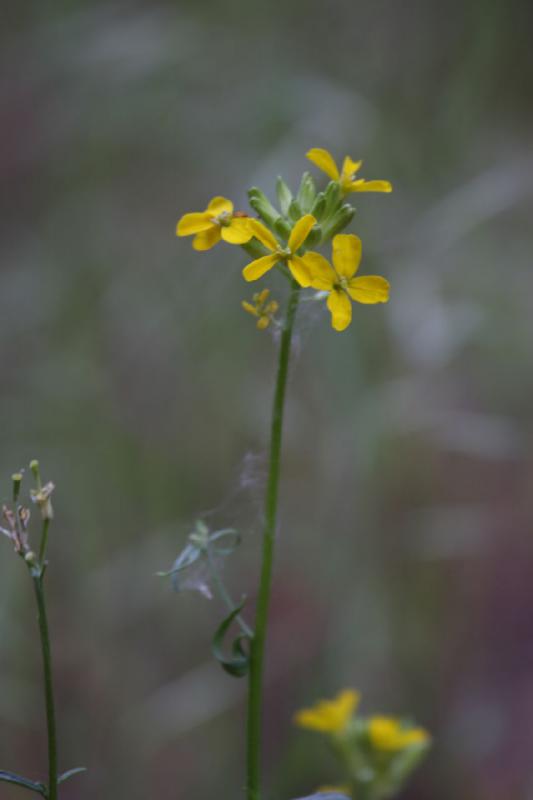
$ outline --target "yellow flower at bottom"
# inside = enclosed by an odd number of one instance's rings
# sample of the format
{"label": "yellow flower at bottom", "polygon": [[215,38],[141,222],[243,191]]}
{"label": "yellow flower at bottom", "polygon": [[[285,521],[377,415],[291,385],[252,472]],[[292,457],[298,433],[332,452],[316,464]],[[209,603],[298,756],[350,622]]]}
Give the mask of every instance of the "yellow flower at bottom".
{"label": "yellow flower at bottom", "polygon": [[311,270],[311,287],[328,292],[327,304],[332,316],[332,327],[338,331],[342,331],[350,324],[352,317],[352,300],[366,304],[374,304],[388,301],[390,285],[385,278],[378,276],[355,277],[362,256],[362,244],[360,238],[351,234],[338,234],[332,240],[332,255],[333,267],[320,253],[310,252],[306,253],[306,264]]}
{"label": "yellow flower at bottom", "polygon": [[252,303],[244,300],[241,303],[242,308],[257,319],[256,325],[258,329],[263,330],[267,328],[271,322],[275,322],[275,315],[279,307],[277,301],[268,299],[270,295],[270,290],[265,288],[261,292],[253,294]]}
{"label": "yellow flower at bottom", "polygon": [[376,749],[386,751],[395,751],[402,750],[414,744],[423,744],[429,741],[429,734],[423,728],[417,727],[408,728],[403,726],[400,720],[394,717],[380,716],[375,716],[370,719],[368,723],[369,736],[371,743]]}
{"label": "yellow flower at bottom", "polygon": [[349,798],[351,797],[351,791],[348,785],[340,785],[335,786],[329,785],[325,785],[317,788],[315,793],[331,793],[344,795]]}
{"label": "yellow flower at bottom", "polygon": [[321,148],[313,148],[306,153],[306,157],[320,169],[326,173],[333,181],[338,181],[344,193],[376,191],[389,193],[393,190],[390,182],[382,180],[377,180],[367,181],[363,179],[357,179],[356,174],[362,165],[362,161],[354,162],[350,156],[346,156],[343,162],[342,168],[340,172],[330,152]]}
{"label": "yellow flower at bottom", "polygon": [[249,230],[249,218],[234,213],[232,202],[224,197],[217,196],[212,199],[204,211],[185,214],[177,223],[176,236],[183,236],[194,235],[193,249],[201,251],[210,249],[222,239],[230,244],[244,244],[252,238],[252,234]]}
{"label": "yellow flower at bottom", "polygon": [[294,721],[298,726],[312,730],[331,733],[337,733],[343,731],[346,727],[358,705],[361,695],[355,690],[343,690],[332,700],[321,700],[313,708],[299,710],[294,717]]}

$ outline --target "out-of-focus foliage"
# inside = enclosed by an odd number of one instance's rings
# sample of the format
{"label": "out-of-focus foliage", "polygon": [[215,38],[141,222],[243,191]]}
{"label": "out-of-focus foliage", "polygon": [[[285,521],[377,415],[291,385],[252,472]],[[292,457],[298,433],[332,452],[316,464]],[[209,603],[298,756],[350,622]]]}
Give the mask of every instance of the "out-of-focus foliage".
{"label": "out-of-focus foliage", "polygon": [[[391,300],[386,308],[358,308],[351,330],[340,337],[310,311],[300,316],[300,357],[294,362],[288,406],[280,532],[268,669],[265,762],[272,797],[304,796],[336,777],[319,744],[291,730],[292,712],[342,685],[359,685],[371,709],[412,713],[435,737],[432,753],[408,791],[412,800],[523,800],[531,790],[533,671],[532,446],[532,209],[531,4],[521,0],[310,2],[240,2],[8,3],[2,7],[0,164],[2,173],[0,323],[2,444],[0,458],[6,496],[11,473],[37,455],[57,487],[49,585],[63,768],[82,762],[90,771],[65,786],[64,798],[148,798],[239,796],[243,781],[243,683],[226,676],[210,658],[210,637],[222,610],[198,595],[175,595],[153,574],[179,553],[198,514],[212,527],[236,527],[244,542],[225,574],[236,596],[253,591],[257,566],[259,502],[274,362],[273,342],[242,311],[244,257],[222,244],[199,261],[187,242],[174,238],[175,220],[190,208],[203,208],[215,190],[244,208],[244,188],[257,183],[273,192],[278,170],[295,189],[310,146],[365,159],[365,176],[390,177],[395,192],[358,199],[354,230],[364,241],[366,270],[391,279]],[[39,780],[45,772],[45,744],[34,614],[24,571],[4,541],[0,556],[0,764]]]}

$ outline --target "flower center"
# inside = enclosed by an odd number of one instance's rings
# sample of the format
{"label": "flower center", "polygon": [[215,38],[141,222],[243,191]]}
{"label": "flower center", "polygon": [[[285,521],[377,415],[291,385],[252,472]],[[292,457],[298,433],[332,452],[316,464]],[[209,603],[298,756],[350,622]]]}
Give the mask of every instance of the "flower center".
{"label": "flower center", "polygon": [[222,227],[227,227],[231,224],[232,214],[227,211],[222,211],[218,216],[213,219],[214,223]]}

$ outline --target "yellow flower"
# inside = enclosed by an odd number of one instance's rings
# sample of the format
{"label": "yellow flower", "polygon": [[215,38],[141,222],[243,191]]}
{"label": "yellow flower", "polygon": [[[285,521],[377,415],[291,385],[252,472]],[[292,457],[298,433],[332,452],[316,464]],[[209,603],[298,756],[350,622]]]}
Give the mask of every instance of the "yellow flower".
{"label": "yellow flower", "polygon": [[417,727],[407,728],[402,726],[401,721],[393,717],[379,716],[375,716],[370,719],[368,723],[369,736],[372,745],[378,750],[391,751],[395,751],[402,750],[414,744],[423,744],[429,741],[429,735],[423,728]]}
{"label": "yellow flower", "polygon": [[301,727],[321,732],[336,733],[343,731],[346,727],[358,705],[360,698],[360,694],[353,690],[343,690],[332,700],[321,700],[314,707],[298,711],[294,718],[294,722]]}
{"label": "yellow flower", "polygon": [[335,785],[337,786],[327,785],[321,786],[316,789],[316,793],[329,793],[345,795],[348,797],[351,797],[351,791],[349,786],[345,784],[346,785]]}
{"label": "yellow flower", "polygon": [[392,192],[392,185],[387,181],[380,180],[366,181],[363,179],[357,179],[356,174],[362,165],[362,161],[354,162],[348,155],[345,158],[340,172],[331,154],[327,150],[320,148],[313,148],[306,153],[306,157],[320,169],[326,173],[333,181],[338,181],[344,193],[347,194],[351,192],[367,192],[371,191],[382,192]]}
{"label": "yellow flower", "polygon": [[249,229],[254,237],[258,239],[271,253],[253,261],[244,268],[243,275],[246,281],[254,281],[260,278],[280,261],[286,262],[294,278],[302,286],[307,288],[310,284],[310,272],[306,260],[306,255],[302,257],[295,254],[297,250],[303,245],[316,221],[314,216],[307,214],[297,221],[290,234],[287,247],[284,247],[262,223],[254,219],[249,220]]}
{"label": "yellow flower", "polygon": [[252,237],[249,227],[249,218],[234,213],[232,201],[218,195],[211,200],[205,211],[185,214],[177,223],[176,236],[196,235],[193,241],[193,249],[201,251],[210,249],[222,239],[230,244],[243,244],[249,241]]}
{"label": "yellow flower", "polygon": [[362,253],[362,244],[360,238],[351,234],[338,234],[332,240],[332,253],[333,267],[320,253],[310,252],[306,253],[306,263],[311,271],[311,287],[328,292],[327,305],[332,317],[332,327],[338,331],[342,331],[350,324],[352,317],[352,308],[351,299],[368,305],[388,301],[390,285],[387,280],[379,276],[354,277],[358,269]]}
{"label": "yellow flower", "polygon": [[274,316],[279,307],[278,303],[274,300],[268,301],[270,290],[265,288],[260,292],[253,295],[252,302],[242,301],[242,308],[250,314],[257,317],[257,328],[261,330],[266,329],[274,319]]}

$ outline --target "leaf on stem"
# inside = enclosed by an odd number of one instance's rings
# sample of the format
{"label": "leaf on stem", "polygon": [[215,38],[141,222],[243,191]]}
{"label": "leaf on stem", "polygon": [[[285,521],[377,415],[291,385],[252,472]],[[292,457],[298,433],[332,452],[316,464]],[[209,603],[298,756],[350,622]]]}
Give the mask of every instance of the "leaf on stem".
{"label": "leaf on stem", "polygon": [[245,603],[245,598],[239,605],[224,619],[215,633],[212,644],[212,650],[215,657],[225,671],[229,674],[235,677],[244,677],[247,673],[249,669],[249,655],[243,647],[243,642],[251,638],[245,634],[238,635],[234,640],[231,647],[231,655],[228,656],[224,654],[223,647],[226,634],[232,623],[242,610]]}
{"label": "leaf on stem", "polygon": [[43,797],[47,798],[47,789],[44,784],[32,781],[16,774],[6,771],[0,771],[0,781],[2,781],[14,784],[30,790],[42,795]]}
{"label": "leaf on stem", "polygon": [[58,785],[66,781],[72,777],[80,773],[87,771],[87,768],[83,767],[79,767],[77,768],[73,768],[63,773],[59,776],[57,781]]}

